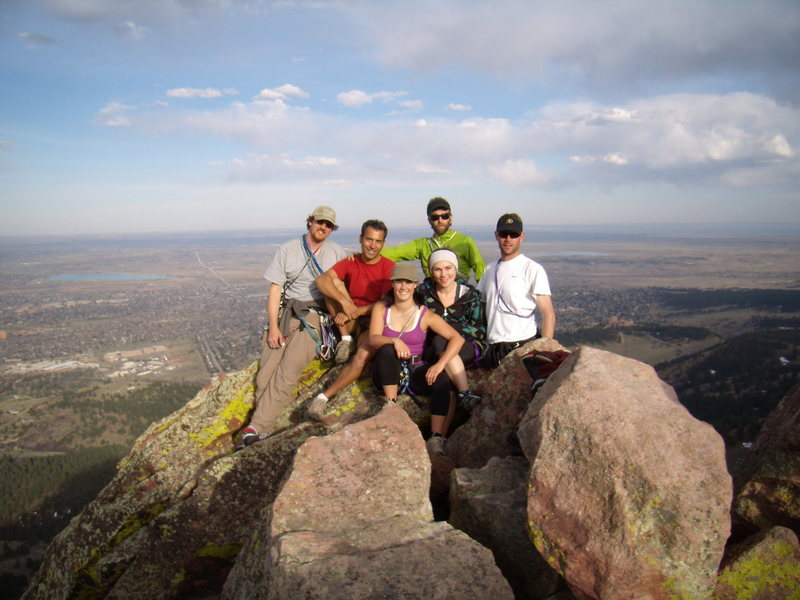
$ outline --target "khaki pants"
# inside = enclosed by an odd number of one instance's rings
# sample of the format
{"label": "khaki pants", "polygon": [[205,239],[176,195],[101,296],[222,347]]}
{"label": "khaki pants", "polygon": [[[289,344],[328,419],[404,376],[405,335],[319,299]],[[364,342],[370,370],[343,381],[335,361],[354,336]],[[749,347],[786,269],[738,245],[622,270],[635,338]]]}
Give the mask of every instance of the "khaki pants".
{"label": "khaki pants", "polygon": [[[268,331],[263,334],[261,342],[262,350],[259,369],[256,380],[255,401],[256,406],[249,423],[260,433],[272,433],[275,429],[275,423],[282,410],[294,399],[293,391],[296,387],[301,373],[315,356],[317,350],[315,341],[297,318],[291,317],[290,334],[283,347],[275,349],[269,347],[267,341]],[[310,311],[305,319],[319,336],[319,314]]]}

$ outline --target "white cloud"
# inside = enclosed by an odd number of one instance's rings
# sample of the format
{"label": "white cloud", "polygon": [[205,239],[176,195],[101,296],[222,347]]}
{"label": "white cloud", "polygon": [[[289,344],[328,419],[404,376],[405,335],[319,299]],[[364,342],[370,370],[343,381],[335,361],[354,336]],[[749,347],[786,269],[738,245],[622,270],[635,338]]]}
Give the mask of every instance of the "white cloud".
{"label": "white cloud", "polygon": [[[408,95],[407,91],[381,91],[373,93],[368,93],[361,90],[351,90],[346,92],[342,92],[337,95],[337,101],[344,106],[352,108],[357,108],[371,103],[375,100],[380,100],[385,103],[392,102]],[[408,110],[420,110],[423,104],[418,100],[412,101],[402,101],[398,104]]]}
{"label": "white cloud", "polygon": [[99,111],[94,120],[95,123],[106,126],[121,127],[132,126],[131,120],[122,113],[133,109],[134,108],[115,101],[112,101]]}
{"label": "white cloud", "polygon": [[308,98],[309,94],[297,86],[290,84],[284,84],[276,88],[271,88],[263,89],[256,98],[264,100],[286,100],[292,97]]}
{"label": "white cloud", "polygon": [[[778,103],[771,98],[749,93],[724,94],[680,94],[656,96],[608,106],[590,101],[552,103],[520,120],[472,117],[458,120],[444,118],[374,117],[367,119],[325,113],[310,107],[294,107],[279,99],[232,103],[225,108],[201,111],[152,111],[146,127],[162,135],[169,131],[191,131],[227,140],[238,140],[257,152],[268,152],[283,159],[257,160],[251,157],[237,164],[234,176],[266,181],[282,177],[313,176],[310,169],[333,169],[338,175],[327,179],[402,181],[415,175],[431,177],[439,174],[477,183],[483,176],[515,186],[533,185],[572,186],[578,182],[621,185],[660,181],[682,185],[689,181],[723,182],[754,181],[755,174],[743,175],[745,168],[761,174],[761,181],[788,182],[800,168],[794,140],[800,140],[800,109]],[[372,97],[363,92],[348,98],[350,102]],[[141,113],[136,122],[145,127]],[[122,111],[107,110],[113,117]]]}
{"label": "white cloud", "polygon": [[127,20],[117,26],[117,31],[124,36],[136,40],[142,40],[150,34],[150,29],[146,27],[137,24],[129,20]]}
{"label": "white cloud", "polygon": [[360,107],[373,101],[372,96],[360,90],[352,90],[347,92],[342,92],[337,95],[337,101],[341,104],[347,107],[356,108]]}
{"label": "white cloud", "polygon": [[472,110],[472,106],[464,104],[450,103],[445,107],[447,110],[458,111],[467,111]]}
{"label": "white cloud", "polygon": [[623,0],[563,0],[559,2],[530,2],[523,0],[499,0],[489,3],[443,0],[434,4],[423,0],[399,3],[350,2],[343,6],[368,25],[363,31],[375,49],[376,56],[391,67],[429,72],[452,67],[490,75],[558,85],[575,84],[619,91],[621,85],[636,87],[644,82],[683,79],[715,73],[723,76],[734,70],[751,74],[759,80],[777,80],[795,71],[800,51],[800,18],[797,2],[782,0],[705,0],[701,2],[631,2]]}
{"label": "white cloud", "polygon": [[394,115],[406,114],[410,113],[419,112],[423,107],[422,101],[418,100],[410,100],[408,101],[401,101],[398,103],[401,109],[390,112],[389,114]]}
{"label": "white cloud", "polygon": [[385,102],[389,102],[408,95],[408,92],[404,91],[397,91],[393,92],[387,91],[382,91],[375,93],[371,94],[372,99],[381,100]]}
{"label": "white cloud", "polygon": [[499,180],[510,185],[520,187],[537,186],[545,184],[549,181],[549,177],[543,173],[538,169],[532,160],[518,159],[516,160],[507,160],[499,164],[487,167],[490,175]]}
{"label": "white cloud", "polygon": [[210,88],[201,89],[195,88],[184,88],[173,88],[166,91],[166,96],[176,98],[205,98],[205,99],[222,97],[224,95],[235,95],[239,93],[233,88],[228,88],[221,90]]}

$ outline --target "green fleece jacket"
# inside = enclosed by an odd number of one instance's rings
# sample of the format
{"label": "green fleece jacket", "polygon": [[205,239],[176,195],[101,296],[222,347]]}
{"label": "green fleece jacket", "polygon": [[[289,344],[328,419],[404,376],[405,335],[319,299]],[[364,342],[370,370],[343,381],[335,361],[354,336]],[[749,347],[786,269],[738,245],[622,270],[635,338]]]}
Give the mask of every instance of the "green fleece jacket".
{"label": "green fleece jacket", "polygon": [[475,280],[479,281],[485,269],[485,264],[474,240],[470,237],[452,230],[448,230],[441,237],[418,238],[402,245],[391,247],[383,247],[382,255],[396,262],[419,259],[422,269],[426,276],[430,275],[428,267],[428,259],[433,250],[445,247],[450,249],[456,254],[459,261],[459,271],[467,280],[470,276],[470,272],[474,272]]}

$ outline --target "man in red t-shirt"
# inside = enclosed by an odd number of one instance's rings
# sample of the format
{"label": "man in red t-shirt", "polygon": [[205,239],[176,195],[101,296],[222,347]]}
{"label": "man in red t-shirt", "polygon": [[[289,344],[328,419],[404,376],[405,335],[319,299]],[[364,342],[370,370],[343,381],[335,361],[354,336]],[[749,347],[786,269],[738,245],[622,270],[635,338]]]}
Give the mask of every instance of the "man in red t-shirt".
{"label": "man in red t-shirt", "polygon": [[[383,221],[369,220],[363,223],[359,240],[361,247],[361,254],[340,261],[316,279],[316,286],[325,295],[328,308],[343,338],[336,348],[335,362],[339,364],[347,361],[353,348],[358,346],[354,357],[344,368],[337,379],[322,393],[313,400],[309,408],[309,413],[312,417],[321,418],[328,400],[359,377],[367,363],[373,358],[376,350],[368,344],[369,320],[372,308],[391,288],[390,275],[396,263],[380,255],[388,230]],[[353,340],[354,335],[358,343]]]}

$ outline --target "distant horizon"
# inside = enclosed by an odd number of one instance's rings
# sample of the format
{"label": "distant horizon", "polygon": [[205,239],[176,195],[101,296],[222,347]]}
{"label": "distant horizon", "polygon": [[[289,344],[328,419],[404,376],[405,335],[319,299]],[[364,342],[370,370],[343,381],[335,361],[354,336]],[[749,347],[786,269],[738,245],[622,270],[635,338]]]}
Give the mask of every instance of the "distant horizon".
{"label": "distant horizon", "polygon": [[[674,223],[661,223],[654,222],[637,224],[621,223],[545,225],[525,225],[528,243],[536,241],[530,234],[579,234],[611,236],[630,236],[643,235],[672,238],[676,237],[735,236],[755,237],[770,236],[800,236],[800,223]],[[153,231],[90,233],[6,234],[0,234],[0,243],[31,242],[38,240],[45,242],[93,240],[115,241],[175,238],[217,238],[255,237],[267,234],[286,236],[304,232],[301,222],[297,227],[267,227],[259,228]],[[389,245],[400,243],[412,237],[426,237],[432,233],[424,222],[417,226],[396,226],[386,223],[389,229]],[[469,225],[452,228],[482,241],[493,241],[494,225]],[[342,226],[331,234],[330,240],[345,244],[341,239],[343,235],[356,239],[360,230],[360,224],[356,226]],[[403,241],[397,241],[398,234],[402,237]]]}

